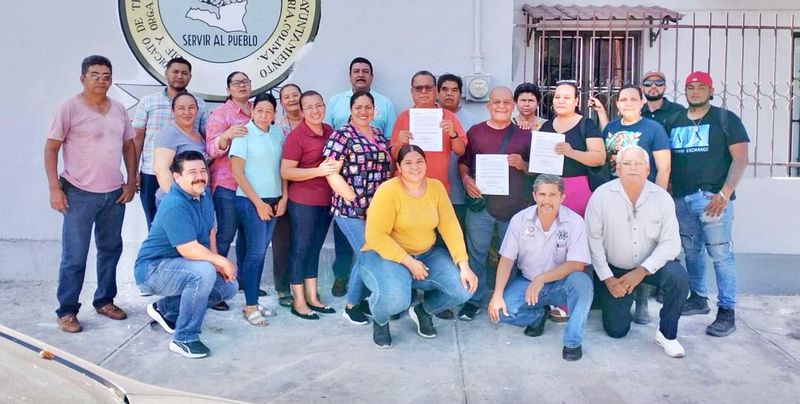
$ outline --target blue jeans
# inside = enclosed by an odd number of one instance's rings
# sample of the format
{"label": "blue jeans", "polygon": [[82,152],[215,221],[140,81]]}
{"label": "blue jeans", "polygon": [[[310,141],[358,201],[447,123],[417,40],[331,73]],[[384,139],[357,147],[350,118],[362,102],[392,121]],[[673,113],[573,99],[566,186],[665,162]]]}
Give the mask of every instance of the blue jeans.
{"label": "blue jeans", "polygon": [[117,293],[116,278],[116,269],[123,247],[121,232],[126,205],[116,203],[122,192],[122,188],[106,193],[95,193],[84,191],[62,180],[63,187],[68,203],[68,207],[64,217],[62,229],[62,251],[57,292],[58,308],[55,313],[60,317],[70,313],[77,314],[80,308],[79,298],[85,277],[86,263],[89,250],[93,226],[97,251],[97,287],[93,299],[93,307],[98,308],[112,302]]}
{"label": "blue jeans", "polygon": [[139,278],[144,280],[138,286],[142,292],[163,296],[157,303],[158,308],[165,318],[176,323],[173,341],[187,343],[198,341],[205,313],[208,306],[233,298],[238,290],[238,284],[236,280],[227,283],[216,272],[214,265],[207,261],[190,260],[179,257],[164,259],[143,264],[136,268],[137,272],[145,272],[144,276]]}
{"label": "blue jeans", "polygon": [[469,265],[478,277],[478,287],[473,297],[468,302],[479,307],[487,291],[488,284],[486,263],[494,229],[497,225],[498,235],[501,241],[502,240],[508,227],[508,222],[504,222],[496,219],[485,209],[478,212],[467,210],[465,221],[467,230],[466,237],[467,250],[469,257]]}
{"label": "blue jeans", "polygon": [[140,172],[140,188],[139,193],[140,199],[146,219],[148,230],[150,229],[153,220],[154,220],[157,209],[156,205],[155,194],[159,187],[156,176]]}
{"label": "blue jeans", "polygon": [[[337,215],[335,221],[348,243],[354,254],[358,254],[365,243],[365,220],[357,218],[350,218]],[[347,294],[347,304],[356,304],[360,303],[366,293],[363,281],[359,275],[359,267],[357,262],[354,262],[349,276]]]}
{"label": "blue jeans", "polygon": [[[217,223],[217,230],[216,237],[218,253],[224,257],[228,256],[230,246],[236,235],[236,248],[237,266],[240,270],[247,250],[245,233],[239,216],[236,209],[236,192],[217,185],[213,193],[213,200]],[[237,278],[242,278],[241,274],[237,274]]]}
{"label": "blue jeans", "polygon": [[501,311],[499,317],[501,322],[523,327],[529,326],[539,321],[544,314],[545,307],[549,305],[567,305],[570,315],[564,332],[563,341],[564,347],[573,348],[581,346],[584,328],[593,298],[593,284],[591,279],[585,272],[573,272],[563,279],[545,284],[541,290],[536,305],[528,305],[525,300],[526,291],[531,282],[526,278],[520,275],[508,283],[503,294],[509,316],[505,316]]}
{"label": "blue jeans", "polygon": [[290,284],[295,285],[303,285],[305,279],[317,278],[320,253],[332,219],[329,206],[315,206],[296,203],[289,200],[287,208],[288,214],[291,221],[292,234],[291,239],[291,254],[289,258],[289,266]]}
{"label": "blue jeans", "polygon": [[291,227],[288,213],[285,213],[277,219],[271,240],[273,259],[273,278],[275,286],[275,290],[280,293],[290,294],[289,280],[288,276],[289,256],[291,249]]}
{"label": "blue jeans", "polygon": [[426,291],[423,309],[431,315],[457,306],[469,300],[472,295],[461,285],[459,270],[455,266],[447,250],[439,247],[433,247],[429,250],[413,257],[429,267],[427,278],[420,281],[414,280],[406,267],[393,261],[384,260],[374,251],[361,252],[357,261],[359,267],[359,274],[367,287],[372,293],[368,300],[375,322],[380,325],[388,324],[391,315],[399,313],[408,308],[411,302],[411,296],[410,292],[412,288],[419,289]]}
{"label": "blue jeans", "polygon": [[736,301],[736,269],[732,247],[733,202],[729,201],[722,214],[715,218],[706,217],[703,210],[709,202],[710,193],[706,191],[700,191],[683,197],[675,198],[676,209],[682,245],[684,251],[687,271],[689,276],[689,289],[702,296],[706,296],[708,292],[705,277],[705,260],[704,249],[712,259],[716,276],[718,291],[718,306],[723,308],[734,309]]}
{"label": "blue jeans", "polygon": [[334,221],[333,228],[335,254],[335,258],[332,265],[332,269],[335,279],[348,279],[350,273],[354,263],[354,253],[348,238],[343,232],[338,223]]}
{"label": "blue jeans", "polygon": [[[243,280],[246,305],[252,306],[258,304],[258,294],[261,281],[267,248],[271,240],[276,223],[278,219],[274,218],[264,221],[259,217],[255,206],[247,197],[236,196],[236,207],[237,213],[242,222],[245,237],[248,241],[245,255],[242,260],[237,257],[237,261],[241,263],[238,271]],[[263,202],[273,206],[280,198],[262,198]]]}

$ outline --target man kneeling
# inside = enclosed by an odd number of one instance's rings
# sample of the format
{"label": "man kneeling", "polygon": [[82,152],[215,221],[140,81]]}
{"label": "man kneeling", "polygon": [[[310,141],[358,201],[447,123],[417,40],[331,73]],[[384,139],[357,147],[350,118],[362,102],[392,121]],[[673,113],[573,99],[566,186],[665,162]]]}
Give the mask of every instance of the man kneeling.
{"label": "man kneeling", "polygon": [[175,334],[168,349],[189,358],[200,358],[210,355],[210,350],[198,339],[207,306],[232,298],[239,288],[235,278],[236,269],[228,259],[216,253],[213,204],[211,198],[206,193],[208,174],[203,155],[195,151],[188,151],[177,154],[170,168],[175,182],[160,204],[147,238],[142,245],[136,262],[134,275],[138,286],[142,292],[165,297],[147,306],[147,312],[166,332]]}
{"label": "man kneeling", "polygon": [[[521,211],[512,217],[499,252],[500,258],[497,270],[495,289],[488,308],[491,320],[526,327],[524,334],[535,338],[542,335],[549,311],[548,305],[567,305],[570,315],[563,337],[563,359],[570,361],[580,360],[582,353],[581,345],[584,326],[593,298],[591,278],[583,272],[584,266],[591,261],[584,221],[579,215],[561,204],[565,197],[563,181],[556,175],[540,174],[534,183],[533,196],[537,204]],[[509,283],[515,261],[519,270]]]}

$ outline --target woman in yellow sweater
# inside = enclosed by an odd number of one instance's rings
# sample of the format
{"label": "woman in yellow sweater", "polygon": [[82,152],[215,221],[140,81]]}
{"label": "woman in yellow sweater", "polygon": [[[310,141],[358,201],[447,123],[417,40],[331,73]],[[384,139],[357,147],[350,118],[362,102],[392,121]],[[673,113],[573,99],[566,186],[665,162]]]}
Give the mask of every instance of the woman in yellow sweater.
{"label": "woman in yellow sweater", "polygon": [[[364,244],[358,262],[364,283],[372,293],[368,301],[373,315],[373,340],[378,347],[391,348],[390,316],[401,312],[407,308],[420,336],[427,338],[437,337],[431,315],[467,302],[477,288],[477,277],[470,268],[462,232],[443,184],[437,180],[425,177],[426,171],[425,153],[416,145],[407,145],[400,148],[397,157],[399,176],[385,182],[377,189],[367,213]],[[424,302],[409,308],[411,287],[427,291]],[[434,230],[438,230],[448,248],[435,247],[436,235]]]}

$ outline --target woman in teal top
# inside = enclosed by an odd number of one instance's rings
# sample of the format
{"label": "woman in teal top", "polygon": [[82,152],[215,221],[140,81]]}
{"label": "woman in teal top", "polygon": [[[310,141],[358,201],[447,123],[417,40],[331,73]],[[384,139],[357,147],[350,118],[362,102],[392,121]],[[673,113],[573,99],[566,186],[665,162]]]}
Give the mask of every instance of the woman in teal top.
{"label": "woman in teal top", "polygon": [[256,326],[264,326],[269,325],[264,317],[273,316],[274,313],[258,304],[258,295],[267,247],[270,243],[277,218],[285,213],[288,200],[286,191],[287,183],[280,177],[280,166],[282,149],[284,138],[281,128],[277,125],[273,125],[277,103],[275,97],[268,93],[263,93],[255,98],[252,114],[252,120],[245,125],[248,131],[246,135],[233,140],[229,153],[233,175],[237,185],[235,206],[243,225],[247,247],[243,263],[239,269],[239,276],[243,278],[246,304],[242,314],[249,323]]}

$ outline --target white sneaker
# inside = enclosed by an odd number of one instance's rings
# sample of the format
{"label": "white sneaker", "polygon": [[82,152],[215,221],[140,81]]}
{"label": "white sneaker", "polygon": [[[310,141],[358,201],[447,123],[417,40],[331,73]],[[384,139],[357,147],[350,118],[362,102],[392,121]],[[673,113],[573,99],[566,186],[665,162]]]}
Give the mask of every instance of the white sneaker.
{"label": "white sneaker", "polygon": [[672,340],[666,339],[659,329],[655,339],[655,343],[663,348],[665,353],[669,356],[675,358],[681,358],[685,356],[685,350],[682,345],[678,342],[677,338]]}

